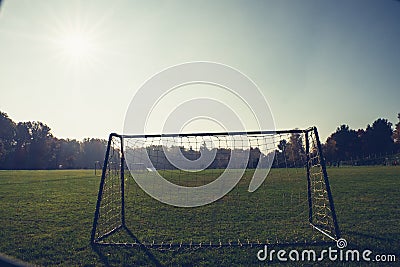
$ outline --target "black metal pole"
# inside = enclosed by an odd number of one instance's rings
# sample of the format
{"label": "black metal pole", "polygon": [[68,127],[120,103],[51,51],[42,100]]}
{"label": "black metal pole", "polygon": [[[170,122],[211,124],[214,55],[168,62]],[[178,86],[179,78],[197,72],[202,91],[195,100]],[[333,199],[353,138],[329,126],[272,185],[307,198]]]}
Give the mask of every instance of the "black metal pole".
{"label": "black metal pole", "polygon": [[120,168],[121,184],[121,222],[122,227],[126,227],[125,220],[125,186],[124,175],[125,165],[124,146],[124,140],[123,136],[120,136],[121,146],[121,164]]}
{"label": "black metal pole", "polygon": [[341,235],[339,227],[337,220],[334,204],[332,195],[329,182],[328,175],[326,169],[326,165],[325,160],[323,156],[322,145],[321,145],[317,129],[315,126],[314,131],[314,132],[318,149],[320,156],[320,162],[322,170],[324,177],[325,184],[328,196],[331,211],[334,225],[336,238],[338,239],[342,236]]}
{"label": "black metal pole", "polygon": [[310,168],[311,162],[310,164],[309,138],[309,133],[307,132],[305,133],[306,151],[306,164],[307,182],[308,201],[309,209],[309,221],[311,225],[313,222],[312,217],[313,219],[312,200],[312,195],[311,190],[312,184],[311,186]]}
{"label": "black metal pole", "polygon": [[92,230],[91,236],[91,240],[92,246],[95,242],[95,238],[97,227],[98,220],[100,211],[101,201],[102,196],[103,192],[106,175],[109,155],[110,153],[110,149],[113,137],[118,136],[117,134],[113,133],[109,135],[109,138],[106,153],[104,161],[102,174],[99,189],[97,201]]}
{"label": "black metal pole", "polygon": [[152,134],[130,135],[122,135],[123,137],[130,138],[147,138],[168,137],[180,137],[201,136],[207,136],[216,135],[214,136],[223,135],[228,135],[232,136],[239,135],[250,135],[271,134],[293,133],[304,133],[309,130],[313,128],[312,127],[304,130],[297,129],[291,130],[282,130],[260,131],[247,131],[249,132],[243,131],[221,132],[211,132],[189,133],[174,133],[156,134]]}

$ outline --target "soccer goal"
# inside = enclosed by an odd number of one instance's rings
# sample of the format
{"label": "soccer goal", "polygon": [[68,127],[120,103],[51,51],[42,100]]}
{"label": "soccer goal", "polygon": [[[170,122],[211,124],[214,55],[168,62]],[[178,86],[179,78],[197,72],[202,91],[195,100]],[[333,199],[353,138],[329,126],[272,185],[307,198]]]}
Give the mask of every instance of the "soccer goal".
{"label": "soccer goal", "polygon": [[303,130],[209,133],[145,135],[125,135],[111,134],[109,138],[98,195],[91,238],[92,244],[109,245],[145,246],[149,248],[162,249],[238,246],[252,246],[268,244],[309,244],[332,241],[336,242],[341,238],[321,145],[316,127]]}

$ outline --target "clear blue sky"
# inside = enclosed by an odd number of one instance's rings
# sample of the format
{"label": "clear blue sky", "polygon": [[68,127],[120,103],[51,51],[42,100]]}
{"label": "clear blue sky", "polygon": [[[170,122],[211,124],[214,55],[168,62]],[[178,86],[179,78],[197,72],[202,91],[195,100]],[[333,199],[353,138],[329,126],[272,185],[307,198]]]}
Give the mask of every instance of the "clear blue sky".
{"label": "clear blue sky", "polygon": [[122,132],[125,113],[134,94],[145,80],[166,67],[189,61],[212,61],[230,65],[253,79],[268,99],[278,129],[301,128],[315,125],[319,128],[323,141],[342,123],[349,124],[352,129],[363,128],[381,116],[396,124],[400,107],[400,2],[391,0],[313,1],[221,1],[43,1],[4,0],[0,12],[0,110],[6,112],[16,121],[38,120],[50,125],[55,136],[65,138],[106,137],[111,132]]}

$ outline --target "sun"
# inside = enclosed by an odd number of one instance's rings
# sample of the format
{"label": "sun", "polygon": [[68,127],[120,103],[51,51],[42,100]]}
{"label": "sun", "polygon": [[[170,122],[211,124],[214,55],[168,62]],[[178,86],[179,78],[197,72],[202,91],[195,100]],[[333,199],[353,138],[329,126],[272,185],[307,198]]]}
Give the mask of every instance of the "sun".
{"label": "sun", "polygon": [[90,73],[100,72],[107,68],[106,60],[108,59],[110,54],[114,53],[114,40],[109,38],[110,29],[108,22],[114,14],[113,10],[102,13],[94,12],[90,4],[85,1],[77,1],[72,4],[66,4],[65,8],[55,5],[55,9],[50,8],[47,13],[50,16],[49,23],[44,23],[46,40],[49,48],[49,56],[55,67],[60,70],[66,75],[71,76],[78,81],[80,78],[85,77]]}
{"label": "sun", "polygon": [[70,33],[63,37],[60,42],[61,47],[64,53],[70,57],[77,59],[81,59],[86,57],[90,55],[93,51],[92,50],[93,45],[90,39],[86,35],[79,32],[75,32],[77,33]]}
{"label": "sun", "polygon": [[94,40],[89,33],[83,31],[77,30],[71,30],[73,31],[64,32],[60,34],[55,42],[58,48],[58,53],[60,58],[64,61],[72,63],[77,63],[81,64],[86,63],[90,63],[94,59],[96,50],[96,44]]}
{"label": "sun", "polygon": [[54,52],[54,59],[69,70],[82,72],[82,70],[95,68],[99,63],[101,57],[100,52],[102,51],[101,47],[102,43],[99,39],[101,36],[97,28],[92,27],[91,23],[84,22],[80,19],[73,19],[69,20],[60,20],[51,27],[52,33],[50,38]]}

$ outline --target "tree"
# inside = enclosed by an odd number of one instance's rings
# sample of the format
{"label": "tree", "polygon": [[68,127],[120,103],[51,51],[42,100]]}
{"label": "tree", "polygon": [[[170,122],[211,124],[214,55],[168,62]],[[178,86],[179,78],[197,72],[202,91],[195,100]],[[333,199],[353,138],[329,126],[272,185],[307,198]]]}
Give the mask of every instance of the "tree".
{"label": "tree", "polygon": [[17,169],[30,169],[29,158],[31,139],[30,130],[28,130],[32,127],[30,126],[31,122],[19,122],[16,126],[16,137],[15,142],[16,140],[15,154],[13,163],[12,168]]}
{"label": "tree", "polygon": [[86,138],[85,138],[81,144],[81,163],[83,168],[93,168],[94,162],[98,161],[102,161],[104,158],[105,152],[107,145],[107,144],[106,140],[91,138],[92,139]]}
{"label": "tree", "polygon": [[95,161],[102,161],[104,157],[107,141],[100,139],[85,139],[81,142],[75,140],[65,139],[57,139],[52,135],[50,127],[43,123],[38,121],[32,121],[15,123],[10,119],[6,113],[0,111],[0,169],[52,169],[61,168],[93,168]]}
{"label": "tree", "polygon": [[399,120],[397,124],[396,123],[395,128],[393,134],[393,139],[396,147],[395,147],[397,152],[400,152],[400,113],[398,113],[398,120]]}
{"label": "tree", "polygon": [[276,167],[286,167],[286,153],[288,142],[286,139],[281,139],[283,140],[280,140],[278,145],[277,146],[278,150],[277,148],[274,152],[274,159],[273,166]]}
{"label": "tree", "polygon": [[372,154],[376,155],[381,154],[393,153],[394,148],[392,124],[386,119],[379,118],[373,122],[372,126],[368,125],[366,130],[362,137],[363,139],[363,146],[364,152],[368,154]]}
{"label": "tree", "polygon": [[0,168],[10,168],[9,164],[10,164],[12,156],[14,152],[14,147],[16,131],[16,126],[14,122],[10,119],[6,113],[0,111]]}
{"label": "tree", "polygon": [[282,141],[281,139],[278,145],[278,149],[284,154],[287,146],[287,142],[284,138]]}
{"label": "tree", "polygon": [[33,121],[35,122],[21,122],[17,124],[16,129],[16,152],[14,164],[14,168],[19,169],[49,169],[49,160],[51,161],[54,155],[51,146],[53,139],[50,128],[46,124],[39,122]]}
{"label": "tree", "polygon": [[31,135],[31,148],[30,150],[31,168],[36,169],[49,169],[49,162],[53,159],[54,155],[51,148],[51,144],[53,140],[53,136],[50,128],[45,123],[35,121],[31,123],[31,127],[30,131]]}
{"label": "tree", "polygon": [[[1,165],[5,165],[6,164],[2,162],[5,161],[6,156],[6,152],[7,152],[1,139],[0,138],[0,168],[2,167]],[[4,166],[3,167],[4,169]]]}
{"label": "tree", "polygon": [[339,126],[336,130],[327,140],[325,147],[327,156],[329,161],[337,161],[350,160],[351,158],[355,158],[360,155],[361,148],[361,144],[358,135],[357,131],[350,129],[348,125],[343,125]]}
{"label": "tree", "polygon": [[338,160],[337,158],[337,154],[336,147],[337,147],[336,142],[332,136],[329,136],[325,144],[323,144],[323,152],[326,159],[328,165],[330,165]]}
{"label": "tree", "polygon": [[56,141],[57,145],[56,150],[56,168],[63,168],[68,169],[77,168],[81,168],[81,164],[79,162],[81,151],[81,144],[77,141],[74,139],[60,139]]}
{"label": "tree", "polygon": [[253,148],[252,146],[250,149],[248,164],[247,167],[250,168],[257,168],[259,162],[262,155],[262,153],[258,147]]}
{"label": "tree", "polygon": [[[288,160],[291,167],[303,167],[299,165],[298,166],[299,162],[304,162],[304,159],[301,158],[305,153],[303,142],[301,135],[298,133],[294,133],[290,135],[289,142],[284,146],[283,151],[284,155]],[[278,144],[283,146],[283,143]]]}

